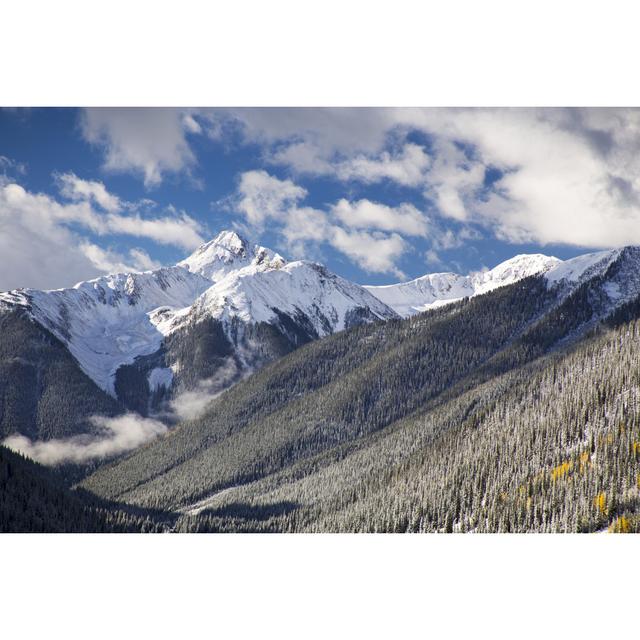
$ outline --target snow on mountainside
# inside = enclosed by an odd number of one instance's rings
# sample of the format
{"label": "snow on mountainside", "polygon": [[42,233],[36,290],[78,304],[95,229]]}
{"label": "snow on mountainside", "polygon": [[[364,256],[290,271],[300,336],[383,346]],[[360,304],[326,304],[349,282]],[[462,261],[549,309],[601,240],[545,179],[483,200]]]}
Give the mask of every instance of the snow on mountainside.
{"label": "snow on mountainside", "polygon": [[547,280],[550,286],[556,287],[566,295],[580,286],[592,286],[599,287],[606,296],[606,300],[599,311],[600,315],[609,313],[618,307],[637,298],[640,294],[640,246],[628,246],[623,248],[592,253],[567,260],[545,274]]}
{"label": "snow on mountainside", "polygon": [[402,316],[407,317],[426,310],[454,302],[463,298],[482,294],[512,283],[529,276],[546,272],[564,263],[557,258],[538,254],[516,256],[487,271],[473,273],[465,276],[453,273],[436,273],[423,276],[409,282],[382,286],[364,286],[367,290]]}
{"label": "snow on mountainside", "polygon": [[545,274],[547,281],[551,284],[557,284],[563,281],[570,283],[577,283],[604,271],[620,256],[624,249],[616,249],[586,254],[561,262]]}
{"label": "snow on mountainside", "polygon": [[[393,317],[395,313],[362,288],[328,272],[321,266],[303,262],[287,264],[281,256],[263,247],[251,245],[233,231],[225,231],[175,266],[147,272],[111,275],[80,283],[71,288],[47,291],[22,289],[0,294],[0,309],[21,307],[65,344],[85,373],[107,392],[115,396],[115,375],[120,366],[134,363],[137,357],[152,355],[159,350],[165,337],[187,323],[209,317],[225,322],[235,317],[246,323],[274,322],[282,312],[303,323],[306,332],[322,336],[344,328],[354,322]],[[150,371],[149,382],[152,388],[171,385],[172,371],[163,368]]]}
{"label": "snow on mountainside", "polygon": [[232,272],[211,287],[198,298],[186,314],[182,311],[172,314],[166,314],[158,324],[161,331],[169,332],[188,322],[204,317],[210,317],[224,322],[226,327],[234,317],[246,323],[266,322],[275,324],[282,313],[294,318],[304,316],[303,321],[318,337],[342,330],[353,324],[358,314],[364,311],[371,314],[371,319],[388,319],[397,316],[393,311],[363,288],[332,273],[319,264],[303,261],[296,261],[269,269],[260,269],[254,265]]}
{"label": "snow on mountainside", "polygon": [[181,308],[189,304],[212,284],[199,274],[193,274],[180,267],[171,267],[149,272],[111,275],[80,283],[71,288],[46,291],[23,289],[0,294],[0,303],[26,308],[34,319],[50,331],[66,345],[85,373],[107,392],[114,396],[114,374],[120,365],[131,363],[140,355],[148,355],[158,350],[163,336],[149,320],[148,314],[159,307]]}

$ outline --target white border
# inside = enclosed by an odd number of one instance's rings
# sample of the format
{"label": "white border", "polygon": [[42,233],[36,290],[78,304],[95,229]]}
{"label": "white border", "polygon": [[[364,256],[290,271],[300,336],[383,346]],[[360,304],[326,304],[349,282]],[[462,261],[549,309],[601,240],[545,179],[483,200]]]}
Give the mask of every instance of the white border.
{"label": "white border", "polygon": [[2,574],[0,591],[2,636],[8,638],[189,638],[203,635],[218,638],[402,638],[416,632],[421,637],[484,638],[607,637],[626,619],[631,633],[637,604],[637,589],[630,588],[639,568],[637,537],[594,535],[343,535],[80,535],[16,536],[0,536]]}
{"label": "white border", "polygon": [[[376,105],[516,105],[640,105],[640,83],[636,82],[638,9],[631,2],[450,0],[445,3],[326,0],[316,3],[285,0],[216,3],[115,0],[108,2],[22,0],[4,4],[0,13],[0,106],[79,105]],[[621,623],[632,633],[639,559],[636,536],[22,536],[0,535],[0,632],[3,638],[17,638],[210,637],[406,637],[410,631],[422,637],[609,637]]]}
{"label": "white border", "polygon": [[241,106],[252,105],[427,106],[634,105],[640,102],[637,74],[637,4],[622,0],[597,1],[513,0],[382,1],[326,0],[319,2],[292,0],[239,0],[208,3],[197,0],[157,1],[22,0],[4,4],[0,16],[0,58],[3,62],[0,84],[0,106],[86,105]]}

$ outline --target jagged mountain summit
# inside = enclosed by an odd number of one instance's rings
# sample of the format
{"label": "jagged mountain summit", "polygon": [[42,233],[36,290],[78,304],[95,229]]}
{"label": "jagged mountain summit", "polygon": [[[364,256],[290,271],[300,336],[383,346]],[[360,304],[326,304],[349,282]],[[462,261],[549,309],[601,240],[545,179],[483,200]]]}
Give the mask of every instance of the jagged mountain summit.
{"label": "jagged mountain summit", "polygon": [[193,274],[180,267],[170,267],[148,272],[110,275],[79,283],[71,288],[46,291],[23,289],[0,294],[0,309],[23,308],[29,316],[50,332],[66,346],[88,376],[102,389],[114,396],[115,373],[121,365],[133,362],[136,357],[149,354],[158,350],[163,337],[150,320],[149,314],[159,307],[170,308],[182,308],[189,305],[212,284],[199,274]]}
{"label": "jagged mountain summit", "polygon": [[[397,317],[395,313],[364,289],[333,274],[320,265],[303,261],[288,263],[277,253],[249,242],[234,231],[224,231],[176,265],[142,273],[115,274],[80,283],[71,288],[46,291],[22,289],[0,294],[0,311],[23,311],[64,345],[76,360],[83,372],[105,392],[137,410],[142,410],[150,395],[177,385],[183,389],[211,377],[223,365],[232,372],[224,379],[233,379],[242,372],[256,367],[308,341],[361,322]],[[140,399],[132,403],[132,387]]]}
{"label": "jagged mountain summit", "polygon": [[264,247],[250,243],[236,232],[227,230],[218,234],[215,238],[199,247],[193,254],[181,261],[177,265],[216,283],[230,273],[249,266],[261,270],[283,266],[286,262],[282,256]]}

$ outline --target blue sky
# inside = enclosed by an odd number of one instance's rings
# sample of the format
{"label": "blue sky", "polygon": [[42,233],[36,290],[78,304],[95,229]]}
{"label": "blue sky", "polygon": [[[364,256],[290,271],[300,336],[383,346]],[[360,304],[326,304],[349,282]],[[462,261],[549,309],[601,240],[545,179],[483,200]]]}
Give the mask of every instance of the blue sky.
{"label": "blue sky", "polygon": [[640,153],[640,117],[637,110],[577,109],[64,109],[14,109],[0,112],[0,289],[28,286],[46,288],[65,286],[113,270],[150,268],[176,262],[224,228],[235,228],[289,259],[304,258],[320,261],[341,275],[364,284],[383,284],[444,270],[467,272],[493,266],[515,254],[541,252],[566,258],[597,249],[640,242]]}

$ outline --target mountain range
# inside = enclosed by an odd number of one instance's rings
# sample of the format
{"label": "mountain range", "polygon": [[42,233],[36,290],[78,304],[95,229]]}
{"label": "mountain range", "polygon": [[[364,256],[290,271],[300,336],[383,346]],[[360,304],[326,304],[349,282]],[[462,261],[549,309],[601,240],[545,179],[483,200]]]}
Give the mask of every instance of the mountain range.
{"label": "mountain range", "polygon": [[[23,289],[0,293],[0,321],[3,327],[3,365],[7,372],[0,377],[0,424],[5,435],[15,431],[31,435],[72,435],[92,428],[84,414],[52,429],[38,424],[39,398],[49,396],[46,369],[54,351],[80,367],[74,374],[88,388],[93,386],[99,408],[134,410],[144,415],[172,394],[205,387],[211,393],[222,390],[251,371],[309,341],[360,323],[396,317],[396,313],[362,288],[330,272],[321,265],[304,261],[288,262],[270,250],[251,244],[234,232],[226,230],[175,266],[142,273],[115,274],[80,283],[71,288],[46,291]],[[36,397],[18,404],[28,407],[29,417],[14,414],[26,411],[12,406],[11,398],[24,392],[25,381]],[[34,340],[12,340],[17,331],[38,334],[38,342],[49,346],[46,353],[33,354]],[[22,388],[15,389],[12,380]]]}
{"label": "mountain range", "polygon": [[174,427],[130,453],[86,469],[77,476],[90,513],[114,504],[130,526],[187,531],[403,531],[590,530],[635,527],[640,505],[637,462],[640,458],[639,406],[640,380],[636,348],[640,310],[640,247],[601,251],[565,261],[540,255],[516,256],[493,269],[465,276],[449,273],[430,274],[409,282],[381,287],[360,287],[309,261],[292,262],[231,232],[223,232],[176,266],[143,273],[108,276],[56,291],[18,290],[0,294],[0,420],[3,435],[55,442],[103,433],[104,425],[94,414],[115,418],[129,411],[155,420],[182,395],[205,390],[207,400],[197,413],[177,416]]}

